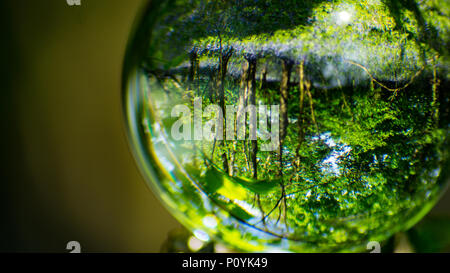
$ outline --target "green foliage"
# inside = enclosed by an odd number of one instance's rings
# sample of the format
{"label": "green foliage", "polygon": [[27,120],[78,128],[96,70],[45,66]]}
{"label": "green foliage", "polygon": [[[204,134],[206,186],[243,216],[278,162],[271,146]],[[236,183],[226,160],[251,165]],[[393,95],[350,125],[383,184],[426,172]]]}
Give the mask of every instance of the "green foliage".
{"label": "green foliage", "polygon": [[[448,5],[437,6],[436,1],[355,1],[258,1],[174,1],[173,9],[167,9],[156,26],[143,67],[149,78],[145,107],[152,108],[142,118],[149,148],[153,151],[159,168],[167,170],[167,175],[157,183],[171,207],[182,212],[177,216],[193,228],[203,227],[213,236],[247,250],[262,250],[261,245],[293,251],[359,251],[369,240],[383,240],[415,223],[435,202],[443,183],[444,170],[448,167],[449,103],[445,90],[448,86],[448,46]],[[175,120],[170,114],[174,105],[181,103],[192,109],[193,96],[201,97],[205,106],[219,103],[223,94],[225,105],[241,103],[252,91],[257,104],[286,104],[286,134],[280,141],[281,149],[276,151],[260,151],[261,141],[175,141],[170,135],[170,129]],[[213,228],[205,225],[203,218],[212,214],[220,224]],[[242,66],[249,63],[256,59],[256,70],[254,78]],[[283,102],[282,81],[287,81],[287,102]],[[286,63],[292,64],[293,70],[285,73]],[[229,60],[225,57],[227,53],[233,52]]]}

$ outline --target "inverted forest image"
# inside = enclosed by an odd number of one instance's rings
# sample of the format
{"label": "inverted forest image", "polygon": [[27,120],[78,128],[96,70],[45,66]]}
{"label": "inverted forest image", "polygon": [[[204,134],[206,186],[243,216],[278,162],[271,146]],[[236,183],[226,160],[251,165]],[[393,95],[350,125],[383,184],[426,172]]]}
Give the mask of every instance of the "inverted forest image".
{"label": "inverted forest image", "polygon": [[335,252],[364,251],[369,241],[383,242],[396,233],[412,227],[433,207],[445,188],[449,170],[449,68],[450,2],[434,0],[394,0],[276,1],[252,0],[223,1],[215,0],[171,0],[152,2],[136,33],[132,60],[137,68],[128,70],[131,76],[125,94],[127,119],[135,155],[144,174],[154,189],[176,218],[202,240],[214,239],[241,251]]}

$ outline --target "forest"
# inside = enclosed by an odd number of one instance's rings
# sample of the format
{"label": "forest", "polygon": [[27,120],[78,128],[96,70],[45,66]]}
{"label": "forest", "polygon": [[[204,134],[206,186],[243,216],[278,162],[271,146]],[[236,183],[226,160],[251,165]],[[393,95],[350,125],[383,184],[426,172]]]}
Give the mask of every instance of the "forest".
{"label": "forest", "polygon": [[[174,210],[174,214],[199,237],[212,237],[246,251],[282,250],[287,251],[357,251],[369,241],[383,241],[396,232],[412,226],[433,206],[443,188],[449,165],[449,66],[450,2],[434,0],[333,0],[278,1],[258,0],[169,0],[153,2],[145,27],[150,30],[140,42],[145,50],[145,58],[141,60],[142,75],[139,79],[145,103],[139,110],[142,130],[159,180],[157,187],[163,192],[162,198]],[[219,105],[225,117],[227,104],[237,106],[236,116],[248,121],[254,119],[270,125],[275,117],[279,123],[279,136],[275,151],[262,150],[268,131],[247,127],[246,136],[255,131],[259,139],[176,140],[171,135],[171,127],[180,117],[170,116],[173,106],[183,104],[194,112],[194,98],[202,98],[203,107],[213,104]],[[243,110],[250,105],[279,105],[279,116],[263,116]],[[196,129],[191,119],[185,117],[190,129]],[[223,119],[224,127],[233,120]],[[202,117],[206,122],[214,117]]]}

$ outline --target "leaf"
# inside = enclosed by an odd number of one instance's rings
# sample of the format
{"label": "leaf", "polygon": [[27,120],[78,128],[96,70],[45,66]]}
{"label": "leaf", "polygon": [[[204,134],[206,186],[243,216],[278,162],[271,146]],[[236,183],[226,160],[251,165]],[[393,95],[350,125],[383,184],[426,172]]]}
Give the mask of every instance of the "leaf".
{"label": "leaf", "polygon": [[230,204],[231,209],[230,212],[235,216],[243,220],[247,220],[246,221],[254,217],[250,214],[245,210],[239,206],[235,204]]}
{"label": "leaf", "polygon": [[239,218],[239,219],[247,221],[248,220],[254,217],[254,216],[238,205],[234,203],[230,202],[228,202],[216,199],[215,201],[223,207],[225,207],[228,212],[232,215]]}
{"label": "leaf", "polygon": [[255,193],[261,194],[265,194],[270,192],[276,189],[276,188],[279,184],[279,180],[278,179],[272,180],[267,179],[263,180],[259,180],[249,179],[237,177],[232,177],[233,180],[249,190]]}
{"label": "leaf", "polygon": [[241,185],[234,183],[226,176],[223,176],[224,180],[223,179],[223,183],[222,187],[216,192],[226,197],[231,200],[236,200],[234,199],[241,200],[245,199],[248,195],[245,189]]}
{"label": "leaf", "polygon": [[[279,184],[279,179],[271,180],[267,179],[259,180],[230,176],[222,171],[213,166],[207,171],[215,177],[212,179],[221,179],[224,181],[228,181],[234,184],[234,185],[238,185],[253,193],[262,194],[266,194],[276,189]],[[223,178],[219,178],[220,175]]]}
{"label": "leaf", "polygon": [[237,199],[240,200],[247,198],[247,193],[243,187],[238,184],[231,181],[227,175],[225,175],[216,168],[211,167],[207,171],[205,175],[204,180],[205,190],[210,194],[217,193],[231,200]]}
{"label": "leaf", "polygon": [[215,169],[211,168],[207,170],[207,171],[204,178],[205,190],[209,193],[214,193],[218,191],[223,185],[223,175]]}

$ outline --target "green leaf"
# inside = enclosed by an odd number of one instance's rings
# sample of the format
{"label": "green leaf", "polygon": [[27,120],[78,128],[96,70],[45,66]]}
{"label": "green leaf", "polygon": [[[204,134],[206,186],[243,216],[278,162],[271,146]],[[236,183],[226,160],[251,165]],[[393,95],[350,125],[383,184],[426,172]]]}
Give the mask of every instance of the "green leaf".
{"label": "green leaf", "polygon": [[209,168],[206,172],[204,179],[205,179],[204,184],[205,182],[205,190],[209,193],[214,193],[218,191],[223,185],[223,175],[214,168]]}
{"label": "green leaf", "polygon": [[[206,172],[211,177],[207,180],[222,180],[225,184],[229,181],[235,185],[238,185],[253,193],[260,194],[266,194],[276,189],[279,184],[279,180],[277,179],[272,180],[268,179],[258,180],[246,178],[236,177],[232,177],[222,171],[213,166]],[[211,183],[218,183],[216,181]]]}
{"label": "green leaf", "polygon": [[232,215],[239,218],[239,219],[247,221],[248,220],[254,217],[254,216],[238,205],[234,203],[230,202],[228,202],[216,199],[215,201],[223,207]]}
{"label": "green leaf", "polygon": [[249,190],[255,193],[261,194],[265,194],[270,192],[276,189],[279,184],[279,179],[270,180],[268,179],[259,180],[249,179],[237,177],[232,177],[233,180]]}

